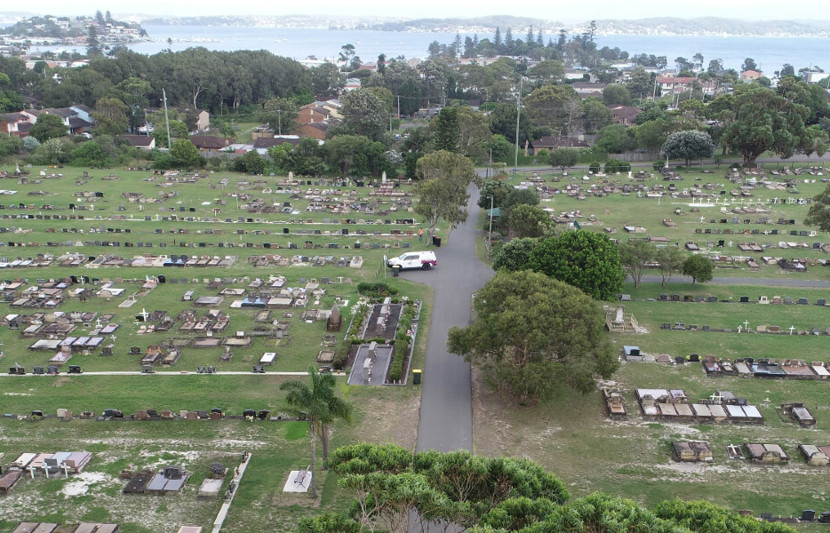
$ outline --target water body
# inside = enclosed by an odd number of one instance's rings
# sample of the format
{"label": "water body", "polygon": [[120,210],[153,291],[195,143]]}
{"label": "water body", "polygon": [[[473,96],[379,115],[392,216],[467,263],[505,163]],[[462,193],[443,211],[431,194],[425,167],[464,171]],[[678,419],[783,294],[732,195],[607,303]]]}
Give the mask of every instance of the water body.
{"label": "water body", "polygon": [[[320,58],[336,58],[344,44],[354,44],[357,55],[364,61],[374,61],[383,52],[389,59],[401,56],[408,58],[425,57],[430,43],[434,41],[444,44],[453,43],[456,34],[445,32],[391,32],[360,30],[332,30],[321,28],[285,28],[146,25],[145,29],[154,41],[133,44],[129,47],[137,52],[150,55],[170,48],[175,52],[199,45],[211,50],[267,50],[277,55],[302,60],[309,56]],[[600,35],[596,38],[598,46],[618,47],[632,54],[644,53],[668,57],[670,67],[676,57],[681,56],[689,60],[699,51],[704,57],[704,67],[712,59],[721,58],[726,68],[739,69],[745,58],[752,57],[761,69],[770,74],[788,63],[797,68],[817,65],[830,70],[830,39],[813,37],[741,37],[707,36]],[[67,47],[39,47],[34,50],[61,50]],[[545,34],[543,40],[555,39],[557,35]],[[479,39],[494,37],[488,34],[478,34]]]}

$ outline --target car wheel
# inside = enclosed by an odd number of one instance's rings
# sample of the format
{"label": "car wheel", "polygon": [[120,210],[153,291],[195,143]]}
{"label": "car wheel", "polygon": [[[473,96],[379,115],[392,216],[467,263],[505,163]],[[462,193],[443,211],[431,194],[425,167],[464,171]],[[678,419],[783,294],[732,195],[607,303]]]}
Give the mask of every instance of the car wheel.
{"label": "car wheel", "polygon": [[429,263],[424,263],[422,266],[422,270],[430,270],[432,265]]}

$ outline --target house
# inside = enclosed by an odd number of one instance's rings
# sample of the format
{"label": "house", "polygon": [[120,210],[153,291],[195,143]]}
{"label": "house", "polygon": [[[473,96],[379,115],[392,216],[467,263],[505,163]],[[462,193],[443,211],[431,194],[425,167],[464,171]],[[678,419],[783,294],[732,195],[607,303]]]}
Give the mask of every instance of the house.
{"label": "house", "polygon": [[801,72],[802,79],[808,83],[817,83],[822,81],[830,77],[830,73],[823,72],[814,69]]}
{"label": "house", "polygon": [[574,82],[572,85],[573,88],[581,98],[593,97],[597,97],[601,98],[603,90],[606,88],[607,84],[595,82]]}
{"label": "house", "polygon": [[532,146],[533,154],[537,154],[541,150],[545,150],[549,151],[558,148],[589,148],[589,145],[585,141],[572,137],[550,136],[544,136],[539,139],[532,142]]}
{"label": "house", "polygon": [[39,112],[43,114],[49,114],[57,116],[61,118],[65,126],[67,126],[70,135],[76,135],[90,132],[95,121],[90,115],[91,110],[87,107],[82,105],[65,108],[45,108]]}
{"label": "house", "polygon": [[127,134],[118,136],[118,138],[128,141],[133,147],[138,148],[144,150],[152,150],[156,148],[155,140],[152,136],[142,135],[125,135]]}
{"label": "house", "polygon": [[329,120],[331,113],[330,109],[319,104],[316,102],[314,103],[305,105],[300,108],[298,113],[297,122],[302,125],[325,122]]}
{"label": "house", "polygon": [[228,140],[220,137],[204,135],[192,135],[189,140],[201,151],[211,152],[220,151],[226,148],[229,144]]}
{"label": "house", "polygon": [[590,77],[590,74],[588,70],[576,68],[566,68],[565,71],[565,76],[564,76],[566,80],[584,80],[586,76]]}
{"label": "house", "polygon": [[698,81],[698,79],[694,77],[661,76],[660,76],[657,76],[657,82],[663,95],[672,94],[676,94],[691,91],[694,83]]}
{"label": "house", "polygon": [[635,124],[637,116],[643,111],[635,107],[618,105],[609,108],[614,115],[614,122],[618,124],[626,125],[626,126]]}
{"label": "house", "polygon": [[740,79],[743,81],[750,82],[758,79],[764,75],[761,72],[753,70],[748,70],[740,73]]}
{"label": "house", "polygon": [[209,130],[209,124],[210,116],[208,112],[204,110],[198,111],[195,125],[196,131],[200,132]]}
{"label": "house", "polygon": [[296,128],[295,131],[300,137],[311,137],[320,140],[325,140],[327,131],[329,126],[328,122],[320,122],[318,123],[304,124]]}
{"label": "house", "polygon": [[348,92],[356,90],[361,88],[361,80],[358,78],[348,78],[344,87],[344,92]]}
{"label": "house", "polygon": [[36,117],[28,113],[19,112],[17,113],[12,113],[0,114],[0,131],[8,134],[23,137],[27,136],[29,128],[36,122]]}
{"label": "house", "polygon": [[278,136],[258,138],[254,140],[253,149],[255,150],[261,155],[266,155],[268,150],[272,147],[287,144],[294,146],[298,145],[300,141],[300,137],[296,135],[281,135],[283,136]]}

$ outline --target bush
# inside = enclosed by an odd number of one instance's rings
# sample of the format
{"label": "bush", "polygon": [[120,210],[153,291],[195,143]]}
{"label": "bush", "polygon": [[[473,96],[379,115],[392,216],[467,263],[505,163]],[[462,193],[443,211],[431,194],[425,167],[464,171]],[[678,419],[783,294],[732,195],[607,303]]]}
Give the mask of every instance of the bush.
{"label": "bush", "polygon": [[382,282],[360,282],[357,287],[358,293],[373,298],[379,298],[398,294],[399,291]]}
{"label": "bush", "polygon": [[590,163],[589,167],[589,171],[593,173],[597,173],[600,171],[601,167],[600,163],[598,161],[594,161]]}
{"label": "bush", "polygon": [[665,166],[665,161],[661,160],[655,160],[652,165],[654,170],[657,171],[661,171]]}
{"label": "bush", "polygon": [[357,309],[355,313],[352,321],[351,326],[348,332],[349,337],[355,338],[359,337],[361,329],[362,324],[365,318],[368,313],[369,308],[366,304],[361,304]]}
{"label": "bush", "polygon": [[348,364],[349,354],[352,344],[348,342],[342,342],[337,345],[335,350],[335,354],[332,363],[332,367],[337,370],[342,370]]}
{"label": "bush", "polygon": [[399,332],[397,336],[393,351],[393,356],[388,375],[388,381],[393,382],[402,380],[404,363],[406,361],[409,344],[409,339],[405,332]]}
{"label": "bush", "polygon": [[614,173],[619,172],[620,161],[613,159],[609,159],[605,164],[604,169],[605,173]]}

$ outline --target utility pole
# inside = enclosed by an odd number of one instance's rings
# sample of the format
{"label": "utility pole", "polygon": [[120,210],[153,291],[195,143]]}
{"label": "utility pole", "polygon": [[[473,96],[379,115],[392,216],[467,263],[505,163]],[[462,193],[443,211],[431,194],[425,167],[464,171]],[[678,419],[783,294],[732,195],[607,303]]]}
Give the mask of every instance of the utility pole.
{"label": "utility pole", "polygon": [[490,196],[491,203],[489,215],[489,220],[488,243],[488,251],[492,241],[492,225],[493,217],[494,201],[494,197]]}
{"label": "utility pole", "polygon": [[277,109],[278,117],[278,132],[279,136],[282,136],[281,129],[281,114],[282,110],[281,109]]}
{"label": "utility pole", "polygon": [[[166,127],[167,131],[168,139],[168,148],[172,151],[172,140],[170,131],[168,111],[166,93],[165,89],[163,89],[163,99],[165,114]],[[146,126],[146,120],[145,123]]]}
{"label": "utility pole", "polygon": [[521,97],[523,85],[523,77],[520,77],[520,87],[517,96],[517,113],[516,130],[515,151],[514,166],[514,170],[517,170],[518,162],[519,140],[520,119],[521,103]]}
{"label": "utility pole", "polygon": [[400,119],[400,95],[397,95],[397,118]]}

